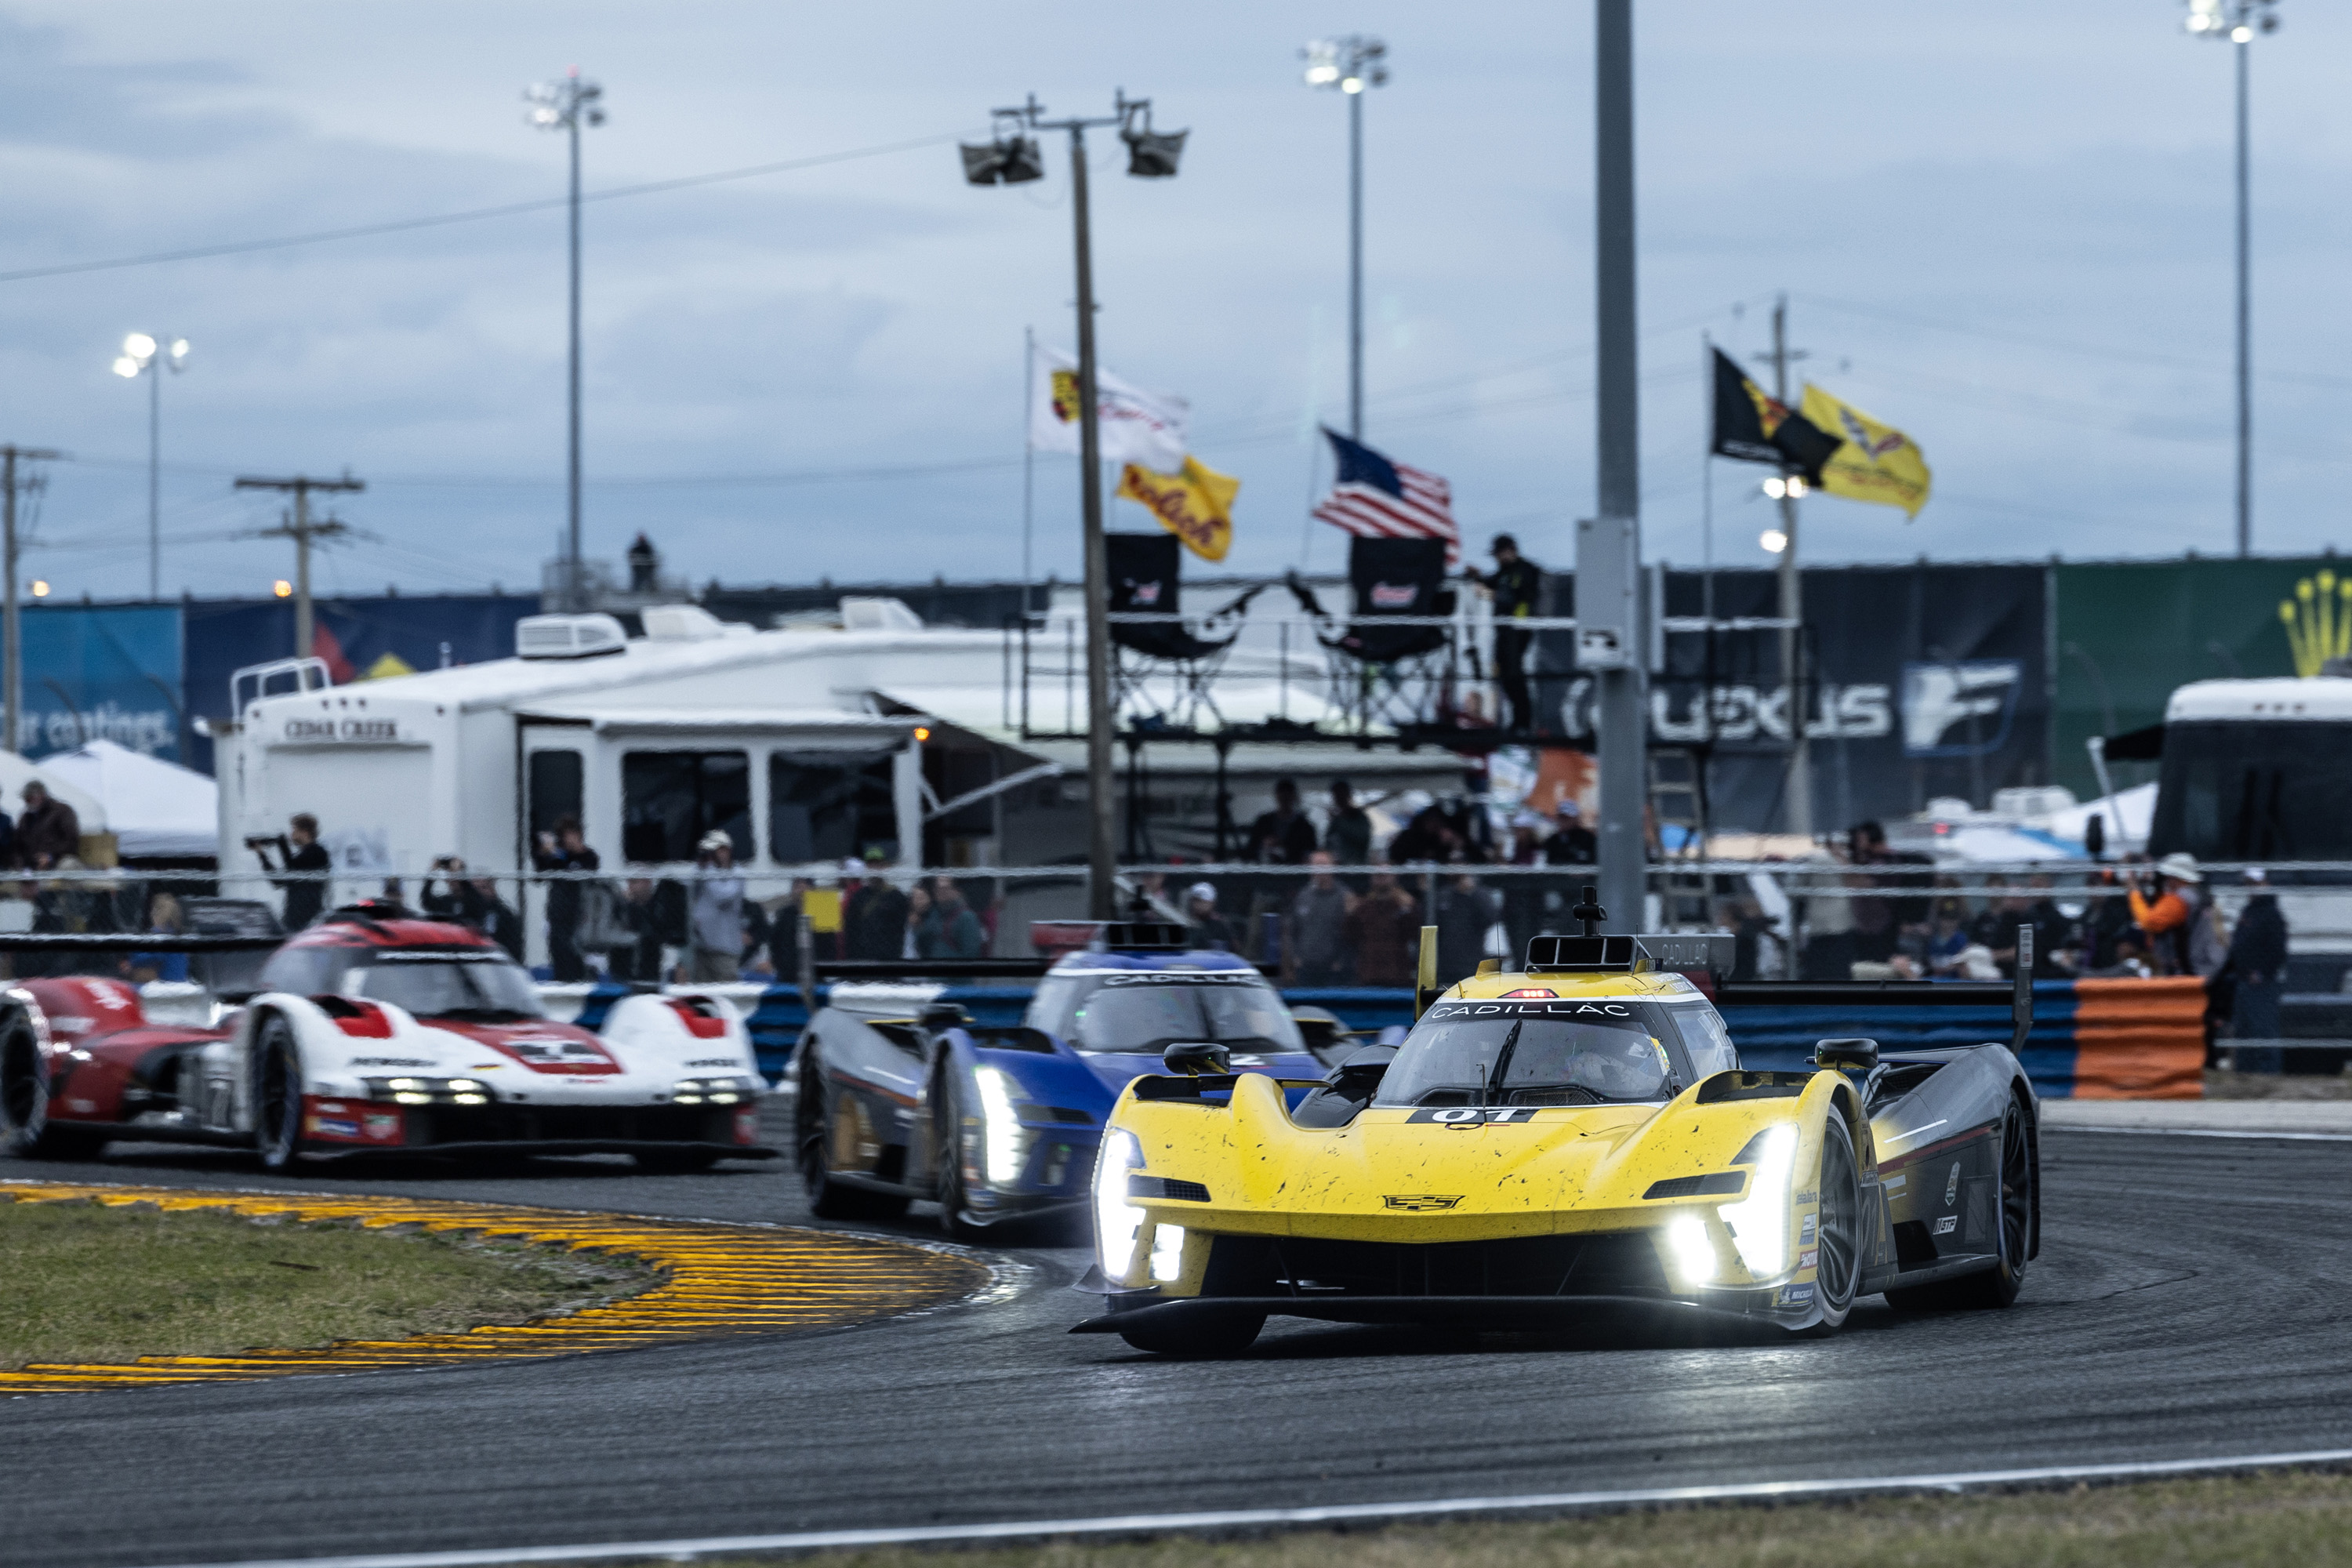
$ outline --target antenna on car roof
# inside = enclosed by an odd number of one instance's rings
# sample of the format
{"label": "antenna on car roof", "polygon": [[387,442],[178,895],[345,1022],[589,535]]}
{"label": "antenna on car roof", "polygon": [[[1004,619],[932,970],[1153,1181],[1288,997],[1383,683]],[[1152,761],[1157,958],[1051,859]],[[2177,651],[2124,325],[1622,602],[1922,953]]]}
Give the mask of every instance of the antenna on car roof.
{"label": "antenna on car roof", "polygon": [[1582,934],[1587,937],[1601,935],[1599,927],[1607,918],[1606,910],[1597,903],[1597,888],[1591,884],[1585,884],[1581,890],[1581,901],[1569,911],[1570,917],[1582,922]]}

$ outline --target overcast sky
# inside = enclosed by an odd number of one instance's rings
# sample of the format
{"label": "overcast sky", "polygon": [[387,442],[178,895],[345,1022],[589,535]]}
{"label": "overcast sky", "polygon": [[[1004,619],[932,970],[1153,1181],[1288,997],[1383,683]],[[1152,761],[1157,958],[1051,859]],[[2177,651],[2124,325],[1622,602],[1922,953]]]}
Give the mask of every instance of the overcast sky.
{"label": "overcast sky", "polygon": [[[1385,37],[1395,77],[1367,101],[1368,439],[1452,480],[1466,532],[1512,528],[1539,561],[1568,563],[1572,519],[1592,508],[1591,6],[1580,4],[802,5],[45,3],[0,4],[0,273],[239,242],[561,195],[562,142],[523,124],[520,89],[575,64],[606,89],[611,123],[586,133],[589,191],[980,131],[988,108],[1034,89],[1054,112],[1102,112],[1121,86],[1193,134],[1178,180],[1130,181],[1114,140],[1095,142],[1096,261],[1105,365],[1192,401],[1197,455],[1243,479],[1231,569],[1339,564],[1341,538],[1304,513],[1328,472],[1311,428],[1345,418],[1346,104],[1299,83],[1299,43],[1351,28]],[[1645,528],[1649,552],[1683,564],[1702,557],[1701,333],[1752,353],[1783,289],[1806,374],[1916,437],[1937,476],[1923,515],[1824,500],[1805,509],[1808,559],[2101,557],[2229,550],[2231,539],[2231,48],[2185,37],[2168,0],[1751,6],[1651,0],[1636,18]],[[587,207],[588,552],[614,558],[641,528],[697,583],[1012,578],[1021,574],[1023,331],[1071,342],[1068,175],[1060,144],[1036,185],[971,189],[946,142]],[[275,503],[230,490],[236,473],[352,470],[370,486],[341,514],[371,533],[321,563],[322,589],[415,592],[535,584],[563,519],[563,214],[551,210],[290,248],[0,282],[0,439],[62,447],[25,574],[105,599],[145,592],[146,392],[108,370],[125,331],[189,338],[189,368],[163,385],[164,592],[257,593],[290,569],[288,545],[230,537],[274,521]],[[2310,551],[2336,538],[2352,363],[2341,297],[2352,16],[2287,0],[2283,31],[2253,46],[2258,549]],[[1759,469],[1714,465],[1715,559],[1760,566]],[[1036,570],[1076,572],[1076,463],[1036,461]],[[1113,527],[1151,526],[1120,501]]]}

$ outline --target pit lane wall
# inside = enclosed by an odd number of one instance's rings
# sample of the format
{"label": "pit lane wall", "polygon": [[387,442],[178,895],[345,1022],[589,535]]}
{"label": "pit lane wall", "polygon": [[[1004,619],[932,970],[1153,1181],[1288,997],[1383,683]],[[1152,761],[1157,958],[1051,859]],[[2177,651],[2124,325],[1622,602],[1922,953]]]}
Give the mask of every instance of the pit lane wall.
{"label": "pit lane wall", "polygon": [[[2022,1059],[2038,1094],[2044,1098],[2116,1100],[2193,1100],[2202,1098],[2205,990],[2196,979],[2048,981],[2035,984],[2035,1024]],[[1792,1070],[1808,1061],[1819,1038],[1862,1034],[1877,1039],[1886,1050],[2007,1040],[2011,1026],[2006,1008],[1885,1008],[1859,1016],[1822,1007],[1737,1006],[1724,1011],[1745,1067]],[[721,994],[745,1014],[762,1071],[772,1082],[782,1079],[809,1015],[796,988],[742,984],[694,989]],[[1412,993],[1381,988],[1299,988],[1284,992],[1292,1006],[1321,1006],[1367,1036],[1412,1022]],[[1018,1025],[1034,993],[1030,986],[896,986],[915,1001],[961,1005],[979,1024]],[[593,1026],[626,988],[611,985],[543,988],[551,1013]],[[821,1006],[834,987],[819,986]]]}

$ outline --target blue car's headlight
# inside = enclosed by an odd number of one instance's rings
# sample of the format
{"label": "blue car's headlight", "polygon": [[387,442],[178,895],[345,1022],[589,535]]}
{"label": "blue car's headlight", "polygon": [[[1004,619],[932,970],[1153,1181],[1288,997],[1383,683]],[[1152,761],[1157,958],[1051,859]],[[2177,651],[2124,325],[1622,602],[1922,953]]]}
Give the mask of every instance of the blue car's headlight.
{"label": "blue car's headlight", "polygon": [[1016,1105],[1016,1087],[1010,1075],[995,1066],[982,1064],[974,1069],[982,1115],[982,1166],[987,1183],[992,1186],[1009,1186],[1018,1181],[1025,1163],[1031,1135],[1021,1124]]}

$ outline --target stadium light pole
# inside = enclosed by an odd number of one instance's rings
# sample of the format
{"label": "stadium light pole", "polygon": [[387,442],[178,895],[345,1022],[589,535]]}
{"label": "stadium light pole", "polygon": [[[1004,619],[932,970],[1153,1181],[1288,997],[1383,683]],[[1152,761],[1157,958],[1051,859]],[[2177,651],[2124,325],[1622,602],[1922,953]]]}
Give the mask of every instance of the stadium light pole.
{"label": "stadium light pole", "polygon": [[1022,106],[993,110],[992,142],[961,146],[966,180],[976,185],[1013,184],[1042,179],[1045,166],[1033,132],[1065,131],[1069,134],[1073,190],[1082,518],[1087,660],[1088,728],[1087,731],[1089,914],[1097,921],[1114,917],[1117,866],[1112,744],[1114,725],[1108,615],[1108,568],[1103,521],[1086,130],[1116,126],[1129,150],[1129,175],[1143,178],[1174,177],[1188,132],[1158,132],[1150,125],[1150,100],[1130,100],[1119,89],[1110,116],[1048,121],[1033,92]]}
{"label": "stadium light pole", "polygon": [[2192,36],[2232,44],[2235,59],[2235,208],[2237,468],[2236,473],[2236,552],[2241,558],[2251,554],[2251,294],[2250,268],[2249,69],[2250,45],[2257,33],[2273,33],[2280,26],[2274,0],[2188,0],[2189,13],[2183,26]]}
{"label": "stadium light pole", "polygon": [[1314,40],[1300,51],[1307,63],[1303,79],[1312,88],[1338,90],[1348,98],[1349,124],[1349,437],[1362,441],[1362,102],[1367,88],[1385,85],[1389,75],[1384,60],[1387,46],[1378,37],[1350,35],[1342,37]]}
{"label": "stadium light pole", "polygon": [[566,132],[569,144],[568,484],[564,557],[561,566],[562,609],[584,609],[582,530],[581,196],[582,125],[599,126],[604,122],[601,85],[583,79],[576,65],[563,78],[525,89],[524,97],[531,106],[526,122],[543,130]]}
{"label": "stadium light pole", "polygon": [[165,365],[174,374],[184,371],[190,346],[186,338],[172,339],[168,344],[152,334],[136,331],[128,334],[111,367],[115,374],[132,381],[145,374],[150,379],[150,459],[149,468],[150,601],[160,598],[160,388]]}

